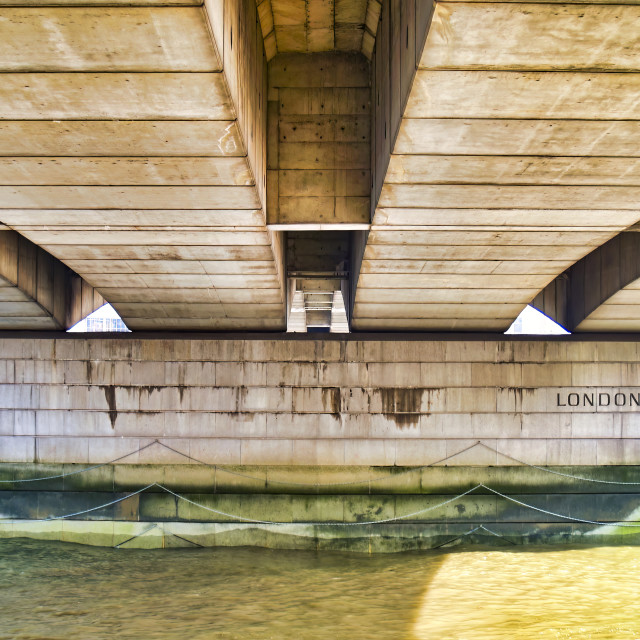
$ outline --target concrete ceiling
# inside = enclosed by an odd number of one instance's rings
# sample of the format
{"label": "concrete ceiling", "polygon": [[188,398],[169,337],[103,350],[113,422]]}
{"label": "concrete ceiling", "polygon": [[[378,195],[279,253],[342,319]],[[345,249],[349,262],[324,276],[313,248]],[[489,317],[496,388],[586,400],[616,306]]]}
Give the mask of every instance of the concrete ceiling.
{"label": "concrete ceiling", "polygon": [[[212,39],[212,32],[221,31],[201,6],[108,6],[47,6],[2,7],[0,18],[0,220],[59,258],[105,295],[131,329],[272,329],[285,327],[283,290],[276,259],[277,243],[266,227],[262,201],[263,184],[255,184],[255,140],[251,109],[259,97],[246,96],[227,78],[222,53],[237,79],[237,56]],[[246,34],[254,49],[240,39],[240,46],[246,47],[246,73],[253,74],[252,62],[261,70],[262,42],[255,30]],[[227,29],[232,29],[239,16],[229,15]],[[262,74],[258,74],[253,87],[259,90]]]}
{"label": "concrete ceiling", "polygon": [[624,332],[640,330],[640,235],[636,228],[619,234],[578,261],[552,282],[533,300],[532,305],[572,332],[591,332],[595,331]]}
{"label": "concrete ceiling", "polygon": [[363,52],[369,59],[373,50],[381,5],[381,0],[256,0],[268,61],[279,53],[300,53],[336,51]]}
{"label": "concrete ceiling", "polygon": [[68,329],[106,302],[95,289],[55,258],[16,232],[0,225],[0,329],[37,330],[53,330]]}
{"label": "concrete ceiling", "polygon": [[354,326],[362,330],[504,330],[541,289],[577,260],[638,220],[640,109],[637,98],[640,87],[640,7],[635,5],[438,2],[392,154],[364,255],[354,309]]}
{"label": "concrete ceiling", "polygon": [[[533,298],[572,265],[638,221],[640,196],[640,4],[438,2],[423,49],[431,9],[421,0],[382,4],[377,0],[225,0],[129,1],[20,0],[0,2],[0,220],[66,264],[112,303],[131,329],[280,330],[286,325],[283,235],[266,226],[267,154],[268,102],[290,110],[287,94],[302,99],[293,124],[282,121],[274,149],[297,144],[292,166],[271,166],[284,174],[280,194],[285,202],[324,197],[327,190],[310,171],[336,183],[337,163],[316,168],[327,122],[335,128],[345,115],[326,106],[328,71],[310,72],[313,56],[298,56],[300,64],[283,56],[272,62],[272,76],[287,61],[287,82],[269,87],[266,61],[276,56],[328,51],[361,52],[372,61],[370,86],[366,86],[367,60],[357,88],[333,77],[332,91],[348,106],[358,91],[357,109],[371,109],[371,141],[360,131],[358,143],[371,159],[371,173],[358,165],[357,197],[365,204],[370,180],[373,218],[360,269],[352,323],[355,330],[504,330]],[[579,330],[632,330],[640,288],[634,278],[602,298],[581,321]],[[390,51],[384,66],[376,65],[377,41]],[[336,157],[348,148],[334,135],[330,152]],[[304,155],[304,180],[292,181]]]}

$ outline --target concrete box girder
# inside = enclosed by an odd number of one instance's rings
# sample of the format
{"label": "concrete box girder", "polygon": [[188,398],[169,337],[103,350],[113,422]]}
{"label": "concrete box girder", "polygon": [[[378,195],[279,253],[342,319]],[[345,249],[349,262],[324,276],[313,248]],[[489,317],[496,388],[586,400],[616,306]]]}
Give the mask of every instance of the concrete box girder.
{"label": "concrete box girder", "polygon": [[[526,302],[572,264],[637,221],[638,178],[636,93],[638,88],[637,5],[443,2],[356,0],[321,2],[317,0],[207,0],[205,4],[142,2],[140,6],[33,3],[1,5],[0,50],[0,220],[78,270],[86,281],[111,297],[131,327],[201,329],[284,328],[286,313],[285,228],[352,229],[350,277],[359,283],[352,316],[354,329],[505,329]],[[631,314],[627,290],[614,313]]]}
{"label": "concrete box girder", "polygon": [[[640,58],[637,54],[637,5],[611,6],[600,4],[543,4],[437,2],[425,44],[416,49],[413,81],[396,137],[380,131],[374,144],[384,152],[375,176],[380,194],[363,258],[353,314],[353,326],[360,330],[505,330],[531,298],[566,268],[637,221],[637,148],[630,144],[639,120],[635,97],[640,75]],[[384,78],[398,71],[397,57],[373,58],[382,86],[376,119],[400,111],[396,96],[388,91]],[[383,8],[378,41],[397,46],[395,26],[402,19]]]}
{"label": "concrete box girder", "polygon": [[[247,90],[266,70],[260,34],[256,30],[256,16],[240,2],[226,2],[224,12],[215,1],[206,7],[135,6],[47,7],[1,7],[0,56],[0,155],[3,222],[79,270],[86,280],[110,297],[126,324],[134,329],[179,328],[190,329],[280,329],[285,321],[277,235],[266,230],[263,205],[262,132],[256,127],[265,112],[266,98]],[[235,26],[236,46],[231,41]]]}

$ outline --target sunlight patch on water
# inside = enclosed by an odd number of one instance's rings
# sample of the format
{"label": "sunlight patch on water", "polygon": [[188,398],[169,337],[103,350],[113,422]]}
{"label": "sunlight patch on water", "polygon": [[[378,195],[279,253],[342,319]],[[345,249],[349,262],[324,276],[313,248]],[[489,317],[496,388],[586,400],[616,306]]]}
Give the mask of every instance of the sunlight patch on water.
{"label": "sunlight patch on water", "polygon": [[446,557],[423,595],[412,633],[412,639],[521,640],[536,638],[569,640],[602,639],[640,639],[640,600],[637,593],[637,586],[640,575],[640,547],[602,547],[598,548],[499,552],[494,550],[452,553]]}

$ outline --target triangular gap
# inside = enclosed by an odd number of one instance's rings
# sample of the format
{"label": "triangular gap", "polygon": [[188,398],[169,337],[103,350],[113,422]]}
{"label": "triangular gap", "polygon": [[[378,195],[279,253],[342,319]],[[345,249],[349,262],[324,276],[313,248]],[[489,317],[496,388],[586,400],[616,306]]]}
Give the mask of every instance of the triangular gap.
{"label": "triangular gap", "polygon": [[530,305],[527,305],[504,334],[537,335],[563,335],[571,333],[560,325],[544,314]]}
{"label": "triangular gap", "polygon": [[131,332],[112,306],[108,303],[103,305],[70,328],[67,332]]}

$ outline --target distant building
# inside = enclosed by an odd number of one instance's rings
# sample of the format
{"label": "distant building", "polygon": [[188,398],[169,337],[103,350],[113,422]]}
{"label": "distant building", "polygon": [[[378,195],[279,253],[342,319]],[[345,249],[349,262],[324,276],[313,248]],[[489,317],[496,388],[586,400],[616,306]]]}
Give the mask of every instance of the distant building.
{"label": "distant building", "polygon": [[131,332],[111,305],[105,304],[71,328],[68,332]]}

